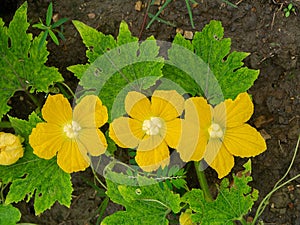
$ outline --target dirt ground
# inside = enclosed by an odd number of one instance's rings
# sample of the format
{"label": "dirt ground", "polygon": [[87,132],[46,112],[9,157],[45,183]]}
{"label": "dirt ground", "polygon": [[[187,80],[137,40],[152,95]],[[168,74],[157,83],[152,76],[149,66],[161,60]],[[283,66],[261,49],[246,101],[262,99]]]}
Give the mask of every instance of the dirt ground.
{"label": "dirt ground", "polygon": [[[117,35],[119,25],[122,19],[128,23],[133,34],[143,39],[153,34],[157,40],[172,41],[176,33],[176,28],[181,28],[185,31],[199,31],[212,19],[221,20],[225,31],[225,37],[230,37],[232,41],[232,50],[248,52],[252,54],[245,60],[245,64],[251,68],[260,70],[260,76],[249,92],[252,94],[255,106],[255,112],[250,122],[267,136],[268,151],[253,159],[253,180],[252,186],[260,191],[260,198],[258,202],[268,193],[288,168],[299,133],[300,122],[300,0],[293,0],[296,11],[296,15],[292,13],[287,19],[284,15],[283,9],[287,6],[288,1],[274,0],[231,0],[239,5],[237,9],[216,0],[196,0],[200,3],[193,10],[195,29],[191,27],[184,0],[174,0],[164,11],[162,18],[176,24],[175,28],[156,22],[147,30],[141,31],[145,13],[145,8],[140,11],[135,11],[135,0],[59,0],[53,1],[55,13],[60,17],[67,17],[71,20],[64,25],[66,42],[58,46],[52,43],[48,45],[50,52],[48,64],[59,68],[69,85],[76,87],[77,81],[70,72],[66,71],[67,66],[86,62],[85,48],[76,30],[70,21],[75,19],[83,22],[106,34]],[[95,196],[94,190],[81,179],[82,175],[92,178],[91,171],[73,174],[74,190],[71,210],[57,204],[38,217],[34,216],[32,203],[21,203],[17,204],[22,213],[22,222],[30,222],[44,225],[65,224],[76,225],[95,224],[97,217],[97,209],[101,203],[101,198]],[[300,178],[294,182],[275,193],[261,218],[266,225],[300,225]],[[39,17],[44,18],[49,1],[29,0],[28,14],[31,24],[38,22]],[[7,0],[6,11],[2,6],[0,10],[7,22],[11,17],[7,10],[13,11],[15,7],[11,1]],[[294,166],[290,173],[289,178],[300,173],[300,159],[298,155]],[[217,182],[217,175],[211,169],[208,173],[210,182]],[[120,209],[120,207],[110,203],[106,215]],[[236,165],[234,171],[240,170],[244,160],[236,158]],[[149,9],[154,14],[157,10],[158,6],[153,6]],[[249,216],[253,216],[257,207],[256,203]],[[38,32],[33,28],[31,32]],[[143,0],[144,4],[149,0]],[[18,114],[17,109],[14,114]]]}

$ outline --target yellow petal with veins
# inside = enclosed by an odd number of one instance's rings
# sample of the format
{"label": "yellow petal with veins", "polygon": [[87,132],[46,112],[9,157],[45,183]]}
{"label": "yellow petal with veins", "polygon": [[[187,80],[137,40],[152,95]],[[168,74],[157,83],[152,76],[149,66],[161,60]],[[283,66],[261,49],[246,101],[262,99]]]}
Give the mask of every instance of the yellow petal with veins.
{"label": "yellow petal with veins", "polygon": [[58,152],[57,157],[57,162],[60,168],[61,168],[67,173],[69,173],[81,171],[85,170],[90,164],[90,160],[88,156],[87,157],[87,152],[82,149],[79,149],[78,145],[75,140],[67,140],[62,146],[62,150]]}
{"label": "yellow petal with veins", "polygon": [[229,152],[233,155],[241,157],[250,157],[258,155],[265,151],[267,147],[265,141],[259,132],[254,128],[247,124],[244,124],[244,125],[227,129],[226,132],[223,143],[228,151]]}
{"label": "yellow petal with veins", "polygon": [[49,123],[53,123],[59,126],[68,123],[73,120],[72,119],[72,109],[70,104],[66,98],[61,94],[58,94],[54,95],[49,95],[41,111],[42,111],[43,119]]}
{"label": "yellow petal with veins", "polygon": [[107,122],[108,118],[107,109],[105,106],[103,106],[101,101],[97,96],[93,95],[87,95],[75,106],[73,114],[73,120],[80,124],[81,128],[97,128],[103,125]]}
{"label": "yellow petal with veins", "polygon": [[135,159],[137,163],[144,171],[149,172],[156,170],[160,167],[164,168],[165,166],[169,164],[169,159],[170,161],[169,155],[169,151],[168,146],[164,143],[163,143],[154,149],[149,151],[138,151],[137,149],[137,153]]}
{"label": "yellow petal with veins", "polygon": [[149,119],[151,115],[150,102],[148,98],[144,95],[141,93],[134,91],[130,92],[129,92],[125,99],[125,109],[129,116],[133,118],[142,122],[147,119]]}
{"label": "yellow petal with veins", "polygon": [[169,121],[174,119],[178,117],[182,114],[184,107],[184,98],[179,94],[175,91],[174,90],[170,91],[155,91],[152,96],[151,99],[151,110],[154,116],[160,117],[166,121]]}
{"label": "yellow petal with veins", "polygon": [[227,150],[222,144],[221,140],[219,139],[210,139],[206,147],[206,150],[204,158],[208,165],[212,167],[218,174],[218,178],[220,179],[229,174],[234,165],[234,158]]}
{"label": "yellow petal with veins", "polygon": [[63,128],[53,123],[38,123],[35,129],[34,127],[29,137],[29,142],[34,151],[32,152],[41,158],[48,159],[49,159],[55,156],[57,152],[61,149],[64,142],[68,139],[66,135],[64,134],[63,129]]}
{"label": "yellow petal with veins", "polygon": [[227,128],[241,125],[249,120],[253,113],[254,107],[249,95],[246,93],[242,93],[237,96],[235,100],[228,99],[224,101],[226,102],[221,103],[214,108],[214,116],[215,122],[220,123],[221,123],[220,126],[224,124]]}
{"label": "yellow petal with veins", "polygon": [[121,117],[116,119],[110,124],[109,133],[110,138],[115,141],[116,144],[123,148],[133,148],[137,147],[139,143],[142,139],[144,135],[144,133],[142,130],[142,122],[126,117]]}
{"label": "yellow petal with veins", "polygon": [[77,139],[76,140],[80,149],[82,149],[82,148],[87,152],[93,156],[99,156],[99,155],[104,153],[107,147],[107,144],[106,139],[102,132],[98,129],[92,128],[84,128],[80,133]]}

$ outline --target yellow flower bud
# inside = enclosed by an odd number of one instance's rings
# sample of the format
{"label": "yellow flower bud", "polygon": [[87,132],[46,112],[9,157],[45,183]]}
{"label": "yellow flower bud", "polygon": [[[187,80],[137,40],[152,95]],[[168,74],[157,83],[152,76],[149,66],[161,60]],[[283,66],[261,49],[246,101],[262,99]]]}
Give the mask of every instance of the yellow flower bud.
{"label": "yellow flower bud", "polygon": [[190,210],[186,210],[185,212],[182,212],[179,219],[180,225],[194,225],[196,224],[192,222],[191,215],[192,214]]}
{"label": "yellow flower bud", "polygon": [[23,157],[24,150],[21,143],[20,138],[10,133],[8,133],[0,132],[0,165],[10,165],[16,162],[19,158]]}

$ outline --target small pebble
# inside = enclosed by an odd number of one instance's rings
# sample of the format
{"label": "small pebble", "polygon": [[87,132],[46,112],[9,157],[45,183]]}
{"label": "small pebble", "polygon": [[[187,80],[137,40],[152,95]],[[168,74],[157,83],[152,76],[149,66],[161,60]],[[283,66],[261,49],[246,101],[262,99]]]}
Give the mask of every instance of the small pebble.
{"label": "small pebble", "polygon": [[135,4],[135,10],[137,11],[141,11],[142,7],[142,1],[137,1]]}
{"label": "small pebble", "polygon": [[57,13],[55,13],[52,17],[53,22],[57,22],[59,19],[59,14]]}
{"label": "small pebble", "polygon": [[192,40],[193,38],[193,32],[191,31],[184,31],[184,36],[187,40],[188,39]]}
{"label": "small pebble", "polygon": [[94,19],[96,16],[96,14],[94,13],[89,13],[88,15],[89,19]]}
{"label": "small pebble", "polygon": [[154,5],[160,6],[161,4],[161,0],[155,0],[154,3]]}
{"label": "small pebble", "polygon": [[179,28],[176,28],[176,33],[184,34],[183,33],[183,29]]}
{"label": "small pebble", "polygon": [[262,136],[264,139],[265,140],[271,139],[271,136],[263,129],[259,131]]}

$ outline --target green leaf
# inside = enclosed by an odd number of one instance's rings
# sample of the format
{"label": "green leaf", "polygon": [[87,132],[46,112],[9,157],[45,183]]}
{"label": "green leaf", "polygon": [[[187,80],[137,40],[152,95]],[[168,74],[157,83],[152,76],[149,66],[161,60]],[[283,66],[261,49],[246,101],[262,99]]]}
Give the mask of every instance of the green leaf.
{"label": "green leaf", "polygon": [[14,164],[9,166],[0,166],[0,180],[5,184],[11,183],[9,191],[7,195],[5,203],[10,204],[8,203],[18,202],[26,198],[28,200],[34,197],[34,207],[36,215],[41,213],[48,209],[57,201],[63,205],[69,207],[71,203],[72,186],[70,174],[65,173],[57,164],[55,157],[49,160],[42,159],[33,154],[33,150],[28,143],[28,135],[31,131],[41,119],[33,112],[29,117],[29,121],[21,120],[16,118],[10,117],[10,121],[17,134],[25,137],[25,149],[24,156]]}
{"label": "green leaf", "polygon": [[29,121],[23,120],[9,116],[9,120],[16,134],[21,136],[25,139],[28,138],[31,133],[33,127],[35,127],[37,123],[42,122],[42,119],[34,112],[32,112],[29,116]]}
{"label": "green leaf", "polygon": [[109,35],[105,35],[102,33],[97,31],[97,30],[90,27],[79,21],[73,20],[72,22],[80,34],[83,40],[83,42],[87,48],[86,55],[88,57],[88,61],[91,63],[95,61],[98,57],[102,55],[106,52],[116,47],[116,42],[113,37],[113,36]]}
{"label": "green leaf", "polygon": [[21,214],[19,210],[11,205],[0,204],[0,225],[16,225],[19,220],[21,219]]}
{"label": "green leaf", "polygon": [[39,43],[38,48],[39,50],[45,45],[47,37],[49,33],[49,32],[48,28],[47,31],[46,29],[44,33],[43,31],[40,35],[42,35],[42,36]]}
{"label": "green leaf", "polygon": [[212,21],[200,32],[196,32],[192,42],[184,39],[181,34],[177,34],[168,53],[169,60],[167,61],[163,71],[164,77],[172,80],[179,84],[188,93],[195,95],[203,95],[209,100],[211,104],[216,104],[228,98],[234,99],[239,93],[247,91],[253,84],[259,74],[259,70],[253,70],[243,66],[243,60],[250,54],[243,52],[230,52],[231,42],[230,38],[223,38],[224,32],[220,21]]}
{"label": "green leaf", "polygon": [[47,28],[44,24],[40,23],[32,25],[32,27],[37,28],[42,30],[46,30]]}
{"label": "green leaf", "polygon": [[240,220],[244,216],[248,213],[251,208],[258,197],[258,191],[252,188],[247,184],[253,179],[250,175],[251,169],[251,162],[250,160],[244,165],[245,171],[240,175],[233,175],[233,183],[231,186],[227,178],[223,179],[219,188],[219,193],[216,199],[212,202],[207,202],[204,197],[202,190],[198,189],[193,189],[182,197],[182,201],[188,203],[190,207],[194,212],[191,219],[195,222],[201,223],[201,225],[217,225],[230,224],[235,225],[234,221]]}
{"label": "green leaf", "polygon": [[49,30],[49,34],[51,38],[56,45],[59,45],[59,43],[58,39],[52,30]]}
{"label": "green leaf", "polygon": [[50,3],[47,10],[46,19],[46,25],[49,26],[50,26],[52,18],[53,13],[53,9],[52,2],[50,2]]}
{"label": "green leaf", "polygon": [[32,40],[32,35],[27,33],[29,25],[27,21],[27,3],[25,2],[16,12],[13,19],[10,23],[8,28],[4,26],[4,23],[0,17],[0,100],[0,120],[4,114],[8,112],[10,108],[7,104],[8,100],[13,96],[16,91],[30,89],[31,92],[37,91],[38,92],[48,92],[48,86],[53,85],[54,82],[62,82],[63,78],[57,68],[45,66],[49,52],[47,50],[45,41],[39,49],[39,45],[45,32],[43,32]]}
{"label": "green leaf", "polygon": [[88,69],[90,65],[88,64],[82,65],[84,64],[76,64],[78,65],[73,65],[68,67],[67,69],[73,73],[74,73],[74,74],[78,79],[82,79],[81,78],[87,70]]}
{"label": "green leaf", "polygon": [[[123,205],[126,209],[126,211],[119,211],[105,218],[101,224],[104,225],[113,225],[117,224],[132,225],[151,225],[155,224],[166,225],[170,223],[166,217],[171,211],[177,213],[181,210],[180,203],[180,198],[178,194],[174,194],[165,183],[163,189],[156,183],[151,185],[143,186],[134,186],[120,185],[109,180],[107,180],[107,194],[113,202]],[[149,178],[143,178],[143,182],[145,183],[145,179],[151,179]],[[153,182],[152,180],[147,182]]]}
{"label": "green leaf", "polygon": [[60,19],[56,22],[51,25],[51,28],[56,28],[63,24],[64,23],[68,21],[68,18],[62,18]]}
{"label": "green leaf", "polygon": [[[109,121],[124,114],[125,113],[124,104],[125,97],[129,91],[138,91],[145,90],[154,85],[158,79],[162,76],[163,58],[158,57],[159,48],[154,37],[149,37],[146,41],[139,43],[137,38],[132,36],[126,23],[122,22],[120,26],[119,34],[116,41],[112,36],[103,34],[92,28],[77,21],[73,21],[81,36],[85,45],[88,49],[86,53],[91,66],[83,65],[70,66],[68,69],[74,72],[76,76],[80,78],[80,83],[87,92],[85,94],[94,94],[99,95],[103,102],[108,107],[109,113]],[[88,70],[84,71],[85,67]]]}

